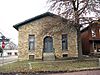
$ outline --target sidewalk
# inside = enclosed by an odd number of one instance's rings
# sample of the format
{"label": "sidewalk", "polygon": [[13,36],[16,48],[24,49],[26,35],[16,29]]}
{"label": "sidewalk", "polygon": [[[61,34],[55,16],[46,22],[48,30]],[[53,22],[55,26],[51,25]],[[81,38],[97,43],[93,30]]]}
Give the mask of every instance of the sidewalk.
{"label": "sidewalk", "polygon": [[0,60],[5,59],[18,59],[18,56],[2,56],[4,57],[0,57]]}

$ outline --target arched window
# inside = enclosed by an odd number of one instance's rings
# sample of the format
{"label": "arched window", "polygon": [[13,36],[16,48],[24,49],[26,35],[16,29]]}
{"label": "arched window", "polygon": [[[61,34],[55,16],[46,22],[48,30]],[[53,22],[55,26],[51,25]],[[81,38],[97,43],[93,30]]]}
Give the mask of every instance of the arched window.
{"label": "arched window", "polygon": [[52,52],[53,50],[53,41],[52,37],[48,36],[47,35],[44,39],[44,52]]}

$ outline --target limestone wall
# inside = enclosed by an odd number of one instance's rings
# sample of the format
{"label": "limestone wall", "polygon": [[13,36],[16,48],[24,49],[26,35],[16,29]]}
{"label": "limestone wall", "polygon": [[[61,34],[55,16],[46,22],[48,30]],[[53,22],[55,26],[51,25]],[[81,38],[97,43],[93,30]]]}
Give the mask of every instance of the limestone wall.
{"label": "limestone wall", "polygon": [[[25,60],[29,59],[29,55],[34,55],[34,59],[42,59],[43,51],[43,41],[46,36],[51,36],[53,39],[53,46],[55,55],[57,58],[61,58],[65,53],[69,55],[67,56],[70,57],[77,56],[77,38],[76,31],[72,26],[71,28],[67,25],[67,21],[66,23],[62,18],[55,16],[51,17],[49,16],[42,18],[29,23],[20,27],[19,30],[19,41],[18,45],[19,55],[19,59],[24,60],[25,58]],[[28,36],[31,35],[35,35],[35,50],[31,52],[29,52],[28,43]],[[68,50],[64,52],[62,50],[62,34],[65,34],[63,33],[67,33],[68,37]]]}

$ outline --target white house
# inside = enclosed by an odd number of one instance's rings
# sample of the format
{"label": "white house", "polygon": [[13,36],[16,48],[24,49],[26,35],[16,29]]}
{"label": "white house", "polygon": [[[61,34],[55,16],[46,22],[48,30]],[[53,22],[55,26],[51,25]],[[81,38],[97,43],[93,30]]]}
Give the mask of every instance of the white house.
{"label": "white house", "polygon": [[3,50],[3,56],[18,56],[18,50]]}
{"label": "white house", "polygon": [[[17,45],[10,41],[11,40],[7,38],[0,32],[0,46],[2,49],[2,40],[3,42],[2,36],[4,36],[6,38],[4,40],[5,46],[3,50],[3,54],[1,55],[6,56],[17,56],[18,54]],[[0,54],[1,54],[1,53],[0,52]]]}

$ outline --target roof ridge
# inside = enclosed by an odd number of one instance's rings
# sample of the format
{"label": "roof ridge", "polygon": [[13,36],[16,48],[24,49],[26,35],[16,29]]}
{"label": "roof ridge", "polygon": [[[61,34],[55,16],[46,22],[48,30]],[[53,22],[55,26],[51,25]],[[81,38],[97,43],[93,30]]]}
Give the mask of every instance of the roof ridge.
{"label": "roof ridge", "polygon": [[50,12],[46,12],[42,14],[36,16],[23,21],[17,24],[13,25],[14,28],[18,30],[19,27],[32,21],[34,21],[43,17],[50,16],[52,16],[57,15]]}

